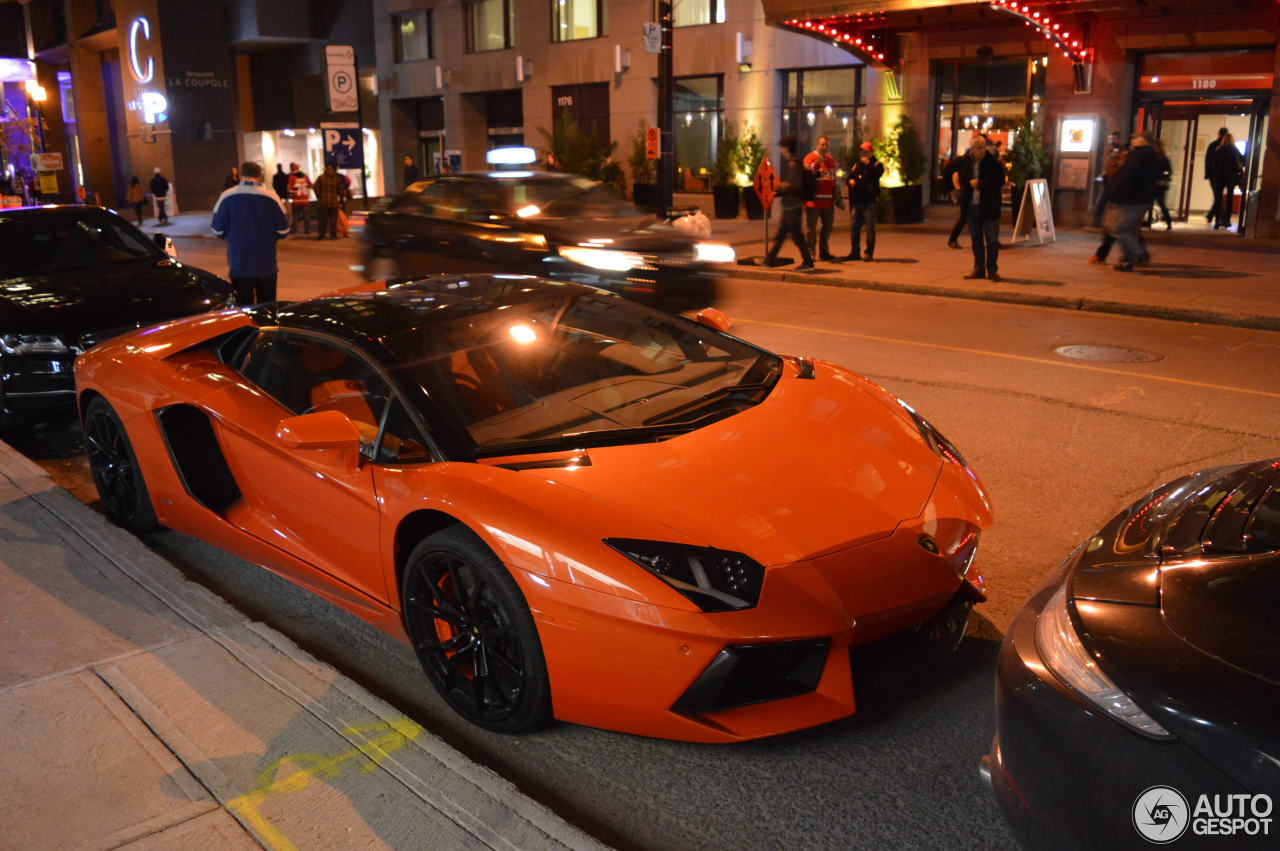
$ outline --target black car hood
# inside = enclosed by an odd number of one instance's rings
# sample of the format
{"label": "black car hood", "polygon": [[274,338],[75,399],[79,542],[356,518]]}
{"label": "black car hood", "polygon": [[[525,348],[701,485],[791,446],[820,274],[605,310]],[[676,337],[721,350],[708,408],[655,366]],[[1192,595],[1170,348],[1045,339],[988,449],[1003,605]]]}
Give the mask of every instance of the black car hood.
{"label": "black car hood", "polygon": [[32,275],[0,281],[0,332],[67,335],[78,335],[101,330],[142,326],[211,309],[224,303],[230,290],[229,284],[217,276],[166,258],[151,257],[61,270],[42,275]]}
{"label": "black car hood", "polygon": [[592,240],[612,240],[600,246],[618,250],[627,250],[645,253],[670,254],[689,251],[694,240],[677,228],[655,224],[651,216],[629,218],[573,220],[553,219],[533,219],[521,224],[521,229],[542,234],[552,245],[575,245]]}

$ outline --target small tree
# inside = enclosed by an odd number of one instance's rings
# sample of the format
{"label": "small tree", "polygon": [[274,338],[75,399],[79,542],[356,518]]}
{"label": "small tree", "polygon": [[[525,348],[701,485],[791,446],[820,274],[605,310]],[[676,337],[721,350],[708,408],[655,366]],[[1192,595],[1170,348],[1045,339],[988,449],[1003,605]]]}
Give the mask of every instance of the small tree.
{"label": "small tree", "polygon": [[711,176],[713,185],[721,186],[736,185],[735,180],[742,159],[739,138],[733,125],[727,124],[717,146],[717,153]]}
{"label": "small tree", "polygon": [[902,113],[887,135],[874,143],[877,156],[886,164],[886,169],[896,172],[902,184],[909,186],[919,185],[925,176],[926,168],[926,157],[918,131],[906,113]]}
{"label": "small tree", "polygon": [[1043,133],[1041,127],[1025,116],[1017,126],[1015,132],[1015,140],[1010,150],[1010,177],[1012,182],[1023,187],[1029,181],[1043,177],[1050,172],[1050,158],[1044,146]]}
{"label": "small tree", "polygon": [[630,167],[633,183],[642,184],[653,184],[656,176],[655,160],[648,158],[646,140],[648,125],[646,120],[642,118],[638,123],[638,128],[632,140],[632,148],[628,162]]}
{"label": "small tree", "polygon": [[[612,154],[616,148],[617,142],[596,139],[594,135],[585,133],[577,126],[566,108],[556,116],[552,132],[539,128],[562,171],[612,183],[622,178],[621,168],[612,162]],[[613,165],[614,169],[609,169],[608,181],[603,173],[608,165]]]}
{"label": "small tree", "polygon": [[735,181],[743,187],[751,185],[756,172],[767,153],[766,147],[752,124],[744,122],[742,131],[739,137],[739,172]]}

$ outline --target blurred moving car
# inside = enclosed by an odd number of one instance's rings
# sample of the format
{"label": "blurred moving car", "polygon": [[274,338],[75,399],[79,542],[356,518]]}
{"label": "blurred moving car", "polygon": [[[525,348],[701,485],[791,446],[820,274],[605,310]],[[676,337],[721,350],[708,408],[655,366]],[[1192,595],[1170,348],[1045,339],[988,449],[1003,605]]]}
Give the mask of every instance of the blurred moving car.
{"label": "blurred moving car", "polygon": [[72,362],[79,353],[120,333],[169,319],[224,307],[230,296],[230,284],[219,277],[181,263],[169,255],[171,243],[161,234],[154,241],[114,212],[97,207],[57,206],[0,210],[0,368],[0,428],[17,426],[30,417],[73,408],[75,396]]}
{"label": "blurred moving car", "polygon": [[[1223,820],[1238,817],[1228,795],[1246,803],[1244,821],[1254,817],[1254,795],[1280,800],[1280,459],[1207,470],[1169,482],[1127,508],[1071,554],[1052,583],[1031,598],[1006,634],[999,658],[996,737],[982,767],[1018,840],[1025,848],[1109,848],[1170,842],[1191,829],[1180,846],[1207,835],[1213,847],[1238,847],[1250,838],[1247,824],[1232,835]],[[1196,823],[1202,794],[1215,802],[1207,823]],[[1255,820],[1252,837],[1275,845],[1276,825],[1263,837]]]}
{"label": "blurred moving car", "polygon": [[717,302],[715,264],[733,261],[735,252],[727,244],[697,239],[631,205],[606,185],[574,175],[518,170],[445,175],[415,183],[382,210],[369,215],[362,233],[362,262],[367,280],[384,280],[440,273],[499,272],[537,275],[603,287],[651,305],[676,311],[712,306]]}
{"label": "blurred moving car", "polygon": [[171,526],[274,570],[412,645],[428,677],[452,708],[477,725],[509,733],[530,729],[549,717],[651,736],[719,742],[770,736],[853,714],[850,650],[906,633],[953,649],[984,586],[971,561],[991,514],[980,484],[954,447],[920,416],[871,382],[835,365],[773,354],[716,330],[728,324],[714,309],[695,322],[583,285],[510,275],[473,275],[397,283],[388,288],[181,320],[120,338],[83,355],[76,370],[90,466],[108,516],[131,529]]}

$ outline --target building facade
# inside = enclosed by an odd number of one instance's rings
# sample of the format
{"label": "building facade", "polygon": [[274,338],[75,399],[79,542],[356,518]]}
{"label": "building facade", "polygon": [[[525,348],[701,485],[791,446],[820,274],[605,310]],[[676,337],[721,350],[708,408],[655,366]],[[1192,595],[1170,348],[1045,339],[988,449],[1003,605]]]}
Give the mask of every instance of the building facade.
{"label": "building facade", "polygon": [[[232,167],[247,159],[261,161],[269,173],[279,164],[299,163],[310,175],[321,169],[326,153],[324,123],[357,126],[377,115],[373,73],[356,73],[359,109],[331,112],[326,99],[325,48],[331,45],[352,46],[357,58],[373,59],[372,18],[368,0],[227,0],[195,4],[184,0],[12,0],[0,3],[0,19],[21,21],[24,59],[30,60],[40,87],[52,95],[40,106],[45,127],[43,150],[63,154],[64,168],[54,174],[58,190],[44,193],[46,199],[95,201],[112,206],[121,204],[132,176],[146,185],[156,167],[172,182],[171,208],[210,210]],[[382,194],[381,175],[377,168],[347,170],[358,195],[367,184],[369,194]],[[379,133],[366,122],[362,142],[368,161],[376,164]]]}

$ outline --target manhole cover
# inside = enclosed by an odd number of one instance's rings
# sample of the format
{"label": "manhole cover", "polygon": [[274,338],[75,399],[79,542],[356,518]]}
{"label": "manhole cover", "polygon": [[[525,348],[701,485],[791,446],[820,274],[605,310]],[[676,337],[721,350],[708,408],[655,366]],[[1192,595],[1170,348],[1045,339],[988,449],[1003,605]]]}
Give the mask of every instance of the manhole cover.
{"label": "manhole cover", "polygon": [[1163,356],[1156,353],[1133,348],[1110,346],[1088,345],[1068,345],[1055,348],[1053,352],[1068,358],[1108,362],[1150,362],[1162,360]]}

